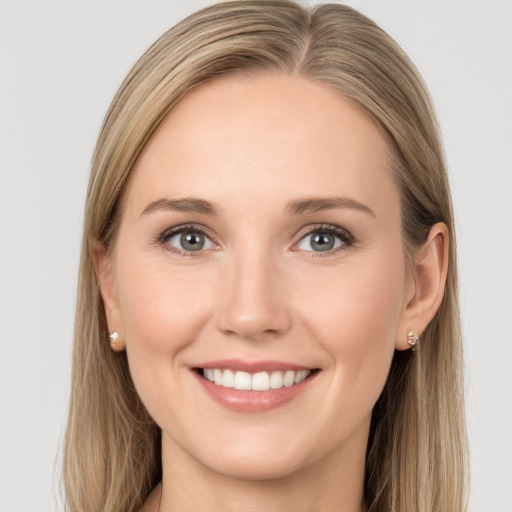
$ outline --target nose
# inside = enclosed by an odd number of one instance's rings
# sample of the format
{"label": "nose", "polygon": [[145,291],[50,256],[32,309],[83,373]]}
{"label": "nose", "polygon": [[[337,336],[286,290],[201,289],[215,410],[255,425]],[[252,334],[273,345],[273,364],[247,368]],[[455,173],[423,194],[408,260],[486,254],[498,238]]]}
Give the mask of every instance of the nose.
{"label": "nose", "polygon": [[249,340],[261,340],[282,335],[289,330],[291,323],[291,316],[286,297],[286,289],[282,268],[267,254],[257,253],[241,255],[231,262],[230,269],[225,273],[220,292],[221,298],[221,305],[218,317],[218,326],[220,330],[229,335],[236,335],[241,338]]}

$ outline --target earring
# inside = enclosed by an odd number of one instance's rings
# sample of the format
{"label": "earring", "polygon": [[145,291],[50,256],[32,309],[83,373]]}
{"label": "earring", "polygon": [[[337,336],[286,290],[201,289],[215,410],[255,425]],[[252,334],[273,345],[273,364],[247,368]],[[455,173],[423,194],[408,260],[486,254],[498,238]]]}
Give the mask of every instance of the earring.
{"label": "earring", "polygon": [[413,351],[416,350],[416,346],[419,341],[419,337],[415,335],[413,330],[410,330],[408,333],[408,343],[412,348]]}
{"label": "earring", "polygon": [[124,351],[125,347],[125,342],[119,338],[119,333],[116,331],[113,332],[109,334],[110,347],[113,351],[117,352],[121,352]]}

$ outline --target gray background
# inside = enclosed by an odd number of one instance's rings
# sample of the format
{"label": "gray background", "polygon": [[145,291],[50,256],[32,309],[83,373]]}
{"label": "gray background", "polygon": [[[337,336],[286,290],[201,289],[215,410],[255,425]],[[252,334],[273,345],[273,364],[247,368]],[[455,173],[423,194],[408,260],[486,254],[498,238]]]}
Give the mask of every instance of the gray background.
{"label": "gray background", "polygon": [[[117,87],[135,60],[155,38],[187,14],[211,2],[203,0],[181,2],[169,0],[0,0],[0,473],[0,512],[59,511],[63,508],[56,492],[70,375],[70,353],[83,203],[91,154],[102,118]],[[443,129],[458,224],[461,273],[461,295],[467,357],[468,418],[471,438],[472,472],[471,510],[475,512],[512,512],[512,342],[510,322],[512,310],[511,148],[512,144],[512,0],[356,0],[348,2],[378,22],[402,45],[416,63],[430,87]]]}

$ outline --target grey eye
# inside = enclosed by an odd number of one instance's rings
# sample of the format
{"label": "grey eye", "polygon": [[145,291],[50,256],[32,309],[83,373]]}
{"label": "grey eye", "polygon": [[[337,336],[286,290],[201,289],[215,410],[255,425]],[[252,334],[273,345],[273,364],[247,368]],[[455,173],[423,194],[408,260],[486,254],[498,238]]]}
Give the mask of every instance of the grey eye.
{"label": "grey eye", "polygon": [[174,247],[181,250],[191,252],[196,252],[213,247],[212,241],[201,232],[192,230],[186,230],[169,238],[168,243]]}
{"label": "grey eye", "polygon": [[343,242],[339,237],[331,233],[319,231],[314,231],[303,238],[300,242],[298,247],[302,250],[308,251],[323,252],[331,250],[341,246]]}

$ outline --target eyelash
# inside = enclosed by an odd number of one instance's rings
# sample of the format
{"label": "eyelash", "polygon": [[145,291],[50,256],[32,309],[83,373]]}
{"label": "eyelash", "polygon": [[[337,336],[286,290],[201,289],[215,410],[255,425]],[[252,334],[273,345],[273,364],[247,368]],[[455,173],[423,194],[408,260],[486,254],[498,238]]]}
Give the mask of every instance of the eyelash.
{"label": "eyelash", "polygon": [[345,229],[331,224],[316,224],[318,225],[309,226],[300,232],[298,241],[294,245],[294,246],[298,244],[308,236],[310,236],[316,233],[320,233],[332,235],[338,238],[341,242],[341,246],[336,248],[324,251],[306,251],[310,253],[310,257],[327,257],[349,248],[354,245],[356,241],[353,235]]}
{"label": "eyelash", "polygon": [[187,224],[174,227],[166,230],[157,238],[157,243],[163,246],[172,253],[187,257],[194,257],[199,256],[202,251],[183,251],[169,244],[169,240],[175,236],[187,231],[190,231],[194,233],[198,233],[209,239],[211,239],[206,230],[202,226],[194,224]]}
{"label": "eyelash", "polygon": [[[354,245],[356,241],[352,234],[345,229],[331,224],[320,224],[306,227],[300,232],[298,241],[294,243],[294,247],[307,237],[317,233],[322,233],[332,235],[338,238],[341,242],[341,246],[324,252],[320,251],[308,251],[311,257],[326,257],[332,255],[348,248]],[[175,236],[187,231],[198,233],[211,240],[206,229],[199,225],[193,224],[187,224],[178,226],[168,229],[158,236],[156,242],[160,245],[165,246],[166,250],[178,255],[188,257],[195,257],[200,255],[203,251],[183,251],[169,244],[169,240]]]}

